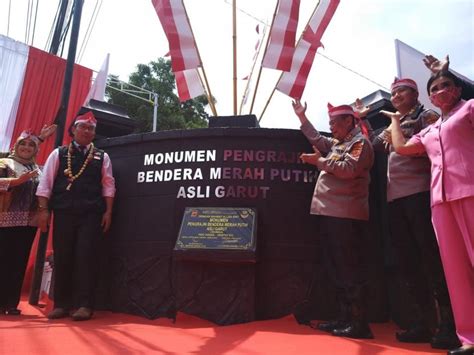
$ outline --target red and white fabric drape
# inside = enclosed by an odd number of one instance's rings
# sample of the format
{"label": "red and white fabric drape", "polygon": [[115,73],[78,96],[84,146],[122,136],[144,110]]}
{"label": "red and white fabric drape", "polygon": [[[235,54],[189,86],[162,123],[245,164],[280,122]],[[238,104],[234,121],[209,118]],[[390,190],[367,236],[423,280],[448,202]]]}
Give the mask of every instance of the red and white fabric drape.
{"label": "red and white fabric drape", "polygon": [[29,53],[29,46],[20,42],[15,41],[11,38],[0,35],[0,152],[5,152],[9,150],[17,113],[20,96]]}
{"label": "red and white fabric drape", "polygon": [[[2,102],[0,113],[0,127],[6,127],[5,131],[0,129],[1,139],[1,151],[8,151],[19,134],[24,130],[29,129],[38,135],[44,124],[52,124],[59,108],[66,65],[66,60],[32,47],[27,46],[27,53],[25,58],[25,48],[9,38],[0,35],[0,58],[2,62],[0,69],[0,93],[12,90],[9,97],[1,95]],[[69,126],[82,105],[89,91],[92,75],[92,70],[75,64],[65,128]],[[42,145],[37,158],[38,163],[42,164],[53,148],[55,140],[49,139]],[[5,61],[8,65],[3,65],[3,59],[6,55],[11,57]],[[12,48],[17,46],[17,52],[12,55]],[[71,139],[65,134],[64,144]]]}

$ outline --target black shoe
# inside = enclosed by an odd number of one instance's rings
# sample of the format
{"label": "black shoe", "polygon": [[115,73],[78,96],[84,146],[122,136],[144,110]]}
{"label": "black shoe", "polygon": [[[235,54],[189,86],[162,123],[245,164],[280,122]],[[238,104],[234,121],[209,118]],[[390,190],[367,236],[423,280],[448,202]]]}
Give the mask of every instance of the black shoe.
{"label": "black shoe", "polygon": [[[298,324],[311,326],[311,319],[312,321],[311,314],[311,306],[309,302],[310,301],[305,300],[295,305],[293,310],[293,314]],[[176,318],[175,314],[177,313],[175,311],[174,313],[174,317],[172,318]]]}
{"label": "black shoe", "polygon": [[454,318],[451,307],[448,305],[442,305],[439,307],[440,319],[439,328],[435,333],[431,341],[431,347],[437,349],[453,349],[461,347],[461,343],[458,338],[454,321]]}
{"label": "black shoe", "polygon": [[442,327],[435,333],[430,342],[432,348],[437,349],[445,349],[447,350],[457,348],[461,346],[461,343],[454,329],[455,328],[449,329]]}
{"label": "black shoe", "polygon": [[72,319],[75,321],[83,321],[91,319],[92,315],[93,314],[92,309],[85,307],[80,307],[79,309],[72,314]]}
{"label": "black shoe", "polygon": [[448,351],[447,355],[474,355],[474,345],[467,345],[467,347],[465,346],[460,347],[452,350]]}
{"label": "black shoe", "polygon": [[454,329],[450,331],[444,331],[440,330],[432,337],[430,342],[433,349],[445,349],[447,350],[456,348],[462,345]]}
{"label": "black shoe", "polygon": [[11,307],[13,308],[8,308],[3,312],[7,315],[17,316],[21,314],[21,310]]}
{"label": "black shoe", "polygon": [[352,338],[361,339],[373,339],[374,337],[368,324],[363,322],[353,322],[345,328],[341,329],[336,329],[332,331],[332,334],[336,336]]}
{"label": "black shoe", "polygon": [[331,332],[335,330],[336,329],[343,329],[348,327],[349,323],[350,322],[338,320],[332,320],[334,321],[322,322],[319,323],[315,326],[311,326],[316,329],[326,332]]}
{"label": "black shoe", "polygon": [[67,317],[69,315],[67,310],[63,308],[55,308],[50,312],[48,313],[47,318],[50,319],[58,319]]}
{"label": "black shoe", "polygon": [[428,343],[432,340],[431,333],[427,327],[421,326],[413,326],[405,330],[396,332],[396,337],[398,341],[408,343]]}

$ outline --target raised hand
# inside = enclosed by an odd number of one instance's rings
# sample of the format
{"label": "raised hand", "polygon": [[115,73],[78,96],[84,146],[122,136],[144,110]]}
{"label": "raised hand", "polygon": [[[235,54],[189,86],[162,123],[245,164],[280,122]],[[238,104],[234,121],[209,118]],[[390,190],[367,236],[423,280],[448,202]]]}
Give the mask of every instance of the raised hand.
{"label": "raised hand", "polygon": [[436,73],[441,71],[445,71],[449,69],[449,55],[446,55],[445,59],[442,61],[439,60],[435,57],[431,55],[426,55],[423,61],[425,65],[432,73],[436,74]]}
{"label": "raised hand", "polygon": [[304,114],[307,108],[307,103],[305,102],[303,106],[301,102],[299,99],[296,99],[292,101],[292,104],[294,111],[297,115]]}
{"label": "raised hand", "polygon": [[293,109],[295,113],[300,120],[300,121],[302,124],[307,121],[307,118],[305,113],[307,108],[307,104],[305,101],[304,106],[299,99],[296,99],[292,101],[292,103]]}
{"label": "raised hand", "polygon": [[358,97],[355,102],[355,110],[358,114],[360,118],[366,117],[368,113],[370,110],[370,106],[367,106],[363,104],[362,99],[361,101]]}
{"label": "raised hand", "polygon": [[41,130],[39,137],[40,138],[43,140],[44,140],[50,136],[56,131],[58,125],[54,124],[49,125],[45,124]]}

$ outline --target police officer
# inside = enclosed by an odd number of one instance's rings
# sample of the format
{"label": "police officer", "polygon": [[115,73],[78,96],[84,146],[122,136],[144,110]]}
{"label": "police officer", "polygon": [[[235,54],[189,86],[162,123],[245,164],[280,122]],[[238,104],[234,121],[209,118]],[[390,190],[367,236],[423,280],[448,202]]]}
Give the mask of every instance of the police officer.
{"label": "police officer", "polygon": [[[398,341],[412,343],[431,342],[432,347],[444,349],[455,348],[459,343],[456,336],[451,306],[436,238],[431,221],[430,194],[430,161],[426,155],[414,156],[404,156],[396,153],[391,143],[390,126],[372,141],[374,149],[385,152],[388,156],[387,181],[387,197],[391,238],[397,258],[400,277],[408,292],[411,300],[406,306],[411,317],[407,329],[396,333]],[[406,141],[439,118],[437,113],[423,107],[418,100],[418,90],[416,82],[407,78],[395,79],[391,86],[391,101],[396,110],[401,114],[401,127]],[[437,332],[432,336],[429,325],[427,301],[423,291],[423,284],[419,283],[420,278],[427,281],[431,301],[435,300],[439,309],[440,318]]]}
{"label": "police officer", "polygon": [[366,232],[369,215],[368,196],[370,173],[374,158],[373,149],[366,136],[362,134],[358,119],[351,106],[345,105],[334,107],[328,104],[329,124],[333,139],[321,135],[308,120],[305,113],[308,106],[295,99],[292,104],[295,113],[300,120],[302,132],[313,146],[314,153],[301,155],[302,162],[317,166],[320,171],[313,195],[310,213],[319,216],[324,234],[322,240],[323,248],[325,248],[325,266],[332,282],[336,288],[339,307],[339,313],[336,319],[318,324],[318,329],[330,332],[334,335],[355,338],[373,338],[366,316],[366,307],[364,303],[364,290],[368,280],[366,260],[363,256],[364,248],[362,241]]}

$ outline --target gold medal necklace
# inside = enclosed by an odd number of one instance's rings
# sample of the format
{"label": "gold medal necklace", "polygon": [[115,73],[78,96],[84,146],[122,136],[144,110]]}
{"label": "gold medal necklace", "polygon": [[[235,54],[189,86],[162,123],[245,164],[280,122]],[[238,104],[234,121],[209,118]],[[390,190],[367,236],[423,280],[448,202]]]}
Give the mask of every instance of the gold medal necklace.
{"label": "gold medal necklace", "polygon": [[82,166],[77,174],[73,175],[72,170],[72,166],[71,159],[73,148],[73,143],[71,142],[68,148],[67,163],[67,167],[64,171],[64,173],[68,178],[69,183],[66,188],[68,192],[71,188],[72,184],[83,172],[87,166],[89,162],[93,159],[93,155],[94,145],[92,142],[87,156]]}

